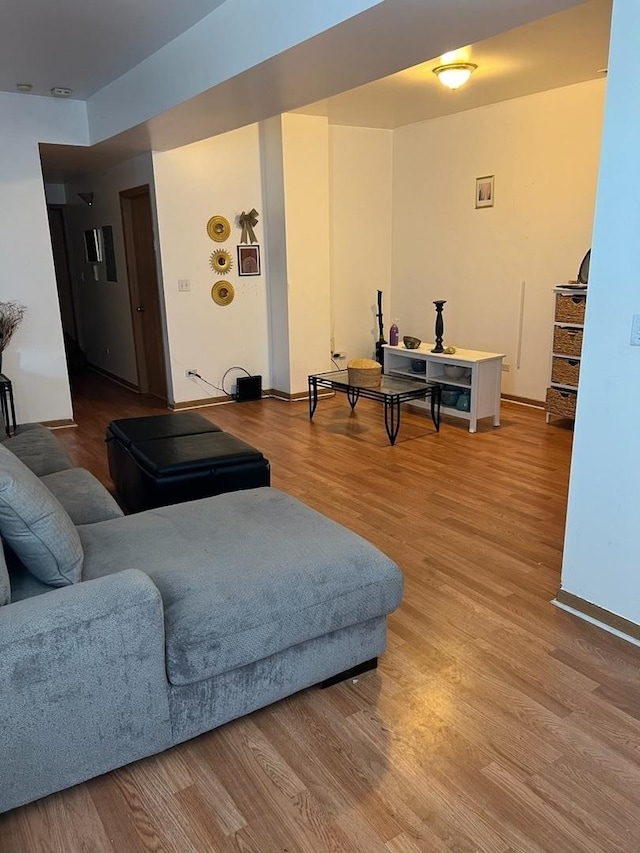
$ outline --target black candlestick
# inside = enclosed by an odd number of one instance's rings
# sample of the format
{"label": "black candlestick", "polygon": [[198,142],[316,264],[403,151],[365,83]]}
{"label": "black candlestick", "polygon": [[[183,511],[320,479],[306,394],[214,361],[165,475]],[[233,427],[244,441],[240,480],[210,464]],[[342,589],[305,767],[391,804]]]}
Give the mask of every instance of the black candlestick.
{"label": "black candlestick", "polygon": [[445,351],[442,345],[444,326],[442,312],[443,314],[443,307],[446,303],[446,300],[436,300],[434,303],[436,312],[435,331],[436,340],[435,347],[430,351],[433,353],[441,353]]}

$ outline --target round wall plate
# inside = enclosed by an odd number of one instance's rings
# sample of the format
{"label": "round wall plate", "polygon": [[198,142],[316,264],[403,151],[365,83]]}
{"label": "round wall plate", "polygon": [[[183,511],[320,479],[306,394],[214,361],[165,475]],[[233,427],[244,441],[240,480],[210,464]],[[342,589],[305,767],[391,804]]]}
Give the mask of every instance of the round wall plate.
{"label": "round wall plate", "polygon": [[207,232],[210,238],[216,242],[223,242],[229,238],[231,231],[231,227],[229,221],[224,217],[220,215],[215,215],[208,220],[207,227]]}
{"label": "round wall plate", "polygon": [[234,287],[227,281],[220,281],[213,285],[211,292],[211,297],[216,304],[223,306],[227,306],[233,301],[235,294]]}
{"label": "round wall plate", "polygon": [[218,249],[210,255],[210,264],[213,270],[218,274],[223,275],[231,269],[233,263],[231,255],[225,249]]}

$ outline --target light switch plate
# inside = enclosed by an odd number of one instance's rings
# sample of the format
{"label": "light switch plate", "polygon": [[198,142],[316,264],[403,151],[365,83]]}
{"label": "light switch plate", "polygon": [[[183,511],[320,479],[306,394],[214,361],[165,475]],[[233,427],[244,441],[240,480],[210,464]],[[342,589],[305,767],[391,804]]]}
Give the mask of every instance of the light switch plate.
{"label": "light switch plate", "polygon": [[631,346],[640,346],[640,314],[634,314],[632,319],[632,323],[630,343]]}

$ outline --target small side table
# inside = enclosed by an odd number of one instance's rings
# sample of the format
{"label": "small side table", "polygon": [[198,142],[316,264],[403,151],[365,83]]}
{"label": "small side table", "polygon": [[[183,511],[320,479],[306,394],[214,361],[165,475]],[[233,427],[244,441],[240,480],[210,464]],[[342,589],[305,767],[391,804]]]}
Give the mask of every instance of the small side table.
{"label": "small side table", "polygon": [[0,373],[0,407],[4,424],[6,435],[10,436],[16,431],[16,419],[13,392],[12,383],[8,377]]}

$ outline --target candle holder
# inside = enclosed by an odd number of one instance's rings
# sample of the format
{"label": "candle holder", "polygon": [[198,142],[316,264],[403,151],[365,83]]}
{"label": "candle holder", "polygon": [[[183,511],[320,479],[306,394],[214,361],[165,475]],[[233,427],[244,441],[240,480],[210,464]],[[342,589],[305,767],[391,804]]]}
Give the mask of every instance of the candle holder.
{"label": "candle holder", "polygon": [[444,324],[443,321],[443,308],[446,303],[446,300],[437,300],[433,302],[436,311],[435,332],[435,347],[430,351],[433,353],[440,353],[444,352],[443,341]]}

